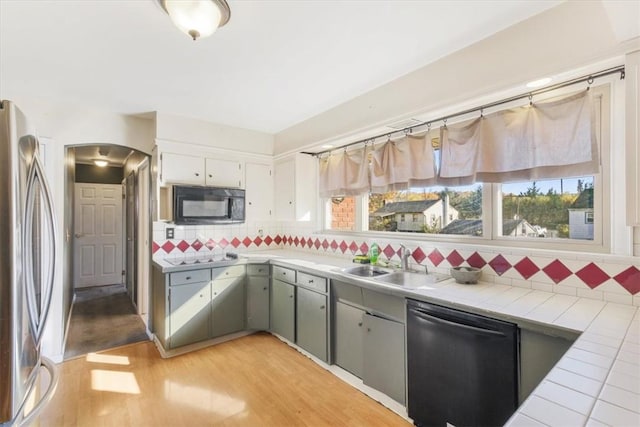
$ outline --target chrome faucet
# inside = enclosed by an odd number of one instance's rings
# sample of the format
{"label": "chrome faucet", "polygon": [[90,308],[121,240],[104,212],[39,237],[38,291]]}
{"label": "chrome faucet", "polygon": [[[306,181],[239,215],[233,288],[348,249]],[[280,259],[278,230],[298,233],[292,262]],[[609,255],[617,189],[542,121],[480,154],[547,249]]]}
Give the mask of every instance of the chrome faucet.
{"label": "chrome faucet", "polygon": [[408,260],[410,255],[411,255],[411,251],[408,249],[403,245],[400,246],[401,264],[401,268],[404,272],[409,270]]}

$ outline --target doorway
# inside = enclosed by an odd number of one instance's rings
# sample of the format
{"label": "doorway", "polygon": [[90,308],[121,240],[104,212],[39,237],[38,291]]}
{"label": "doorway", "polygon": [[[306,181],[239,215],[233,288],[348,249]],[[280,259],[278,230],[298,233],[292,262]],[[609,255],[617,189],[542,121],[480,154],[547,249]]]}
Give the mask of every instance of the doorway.
{"label": "doorway", "polygon": [[70,147],[74,159],[72,173],[66,174],[74,183],[68,187],[74,191],[66,196],[72,198],[72,233],[67,233],[67,243],[72,251],[71,259],[73,276],[70,284],[73,300],[70,318],[65,340],[65,359],[134,342],[148,340],[146,310],[141,312],[141,303],[148,300],[150,291],[149,274],[151,254],[146,254],[145,249],[151,251],[148,244],[138,244],[138,239],[150,236],[150,230],[139,230],[140,226],[151,227],[150,217],[137,207],[143,205],[149,207],[149,191],[141,192],[139,188],[148,188],[150,176],[148,155],[126,147],[102,144]]}

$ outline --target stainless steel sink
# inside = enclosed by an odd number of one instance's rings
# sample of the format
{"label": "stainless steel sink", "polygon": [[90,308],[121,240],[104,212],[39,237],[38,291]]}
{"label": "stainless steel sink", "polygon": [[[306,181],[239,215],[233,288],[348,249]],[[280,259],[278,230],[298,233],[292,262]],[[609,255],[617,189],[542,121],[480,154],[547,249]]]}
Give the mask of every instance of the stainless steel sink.
{"label": "stainless steel sink", "polygon": [[393,270],[382,268],[377,266],[367,265],[361,265],[352,267],[344,268],[341,271],[344,273],[356,276],[363,277],[370,277],[372,278],[392,274]]}
{"label": "stainless steel sink", "polygon": [[450,278],[450,276],[438,273],[428,273],[428,274],[416,272],[404,271],[398,271],[375,278],[377,281],[389,284],[410,288],[419,288],[425,286],[432,285],[436,283]]}

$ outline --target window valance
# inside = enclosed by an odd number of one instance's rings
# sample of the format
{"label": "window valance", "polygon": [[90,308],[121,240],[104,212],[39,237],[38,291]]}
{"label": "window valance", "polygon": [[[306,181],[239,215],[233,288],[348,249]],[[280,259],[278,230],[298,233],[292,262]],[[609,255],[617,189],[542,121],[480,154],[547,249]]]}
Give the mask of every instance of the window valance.
{"label": "window valance", "polygon": [[441,127],[441,164],[438,185],[463,185],[478,182],[500,183],[518,181],[526,181],[588,175],[599,172],[599,159],[591,92],[586,90],[559,100],[499,111],[485,116],[459,127]]}
{"label": "window valance", "polygon": [[339,196],[350,196],[364,194],[368,193],[369,189],[367,146],[361,149],[350,151],[341,151],[333,153],[327,157],[319,159],[319,189],[320,197],[325,198]]}

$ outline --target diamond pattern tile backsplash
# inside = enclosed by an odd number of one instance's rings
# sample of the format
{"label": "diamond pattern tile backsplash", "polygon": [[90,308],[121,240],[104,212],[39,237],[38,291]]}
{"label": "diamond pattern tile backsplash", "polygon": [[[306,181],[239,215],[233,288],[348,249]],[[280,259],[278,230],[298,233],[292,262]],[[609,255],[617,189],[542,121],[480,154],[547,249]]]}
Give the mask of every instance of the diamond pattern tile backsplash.
{"label": "diamond pattern tile backsplash", "polygon": [[467,245],[440,244],[436,242],[402,242],[393,240],[352,238],[347,236],[270,234],[266,235],[239,235],[216,238],[192,238],[165,240],[154,240],[152,248],[155,257],[197,256],[220,248],[241,252],[247,250],[289,248],[349,258],[358,253],[366,253],[375,241],[381,249],[380,259],[399,263],[400,244],[404,243],[411,252],[411,264],[426,266],[429,270],[447,273],[450,267],[461,266],[473,266],[483,270],[482,281],[492,283],[537,289],[564,294],[629,304],[640,305],[640,259],[633,257],[613,257],[609,262],[604,255],[601,261],[593,261],[593,256],[568,252],[549,255],[550,251],[541,251],[518,255],[514,254],[528,251],[522,248],[516,251],[511,248],[488,247],[472,248]]}

